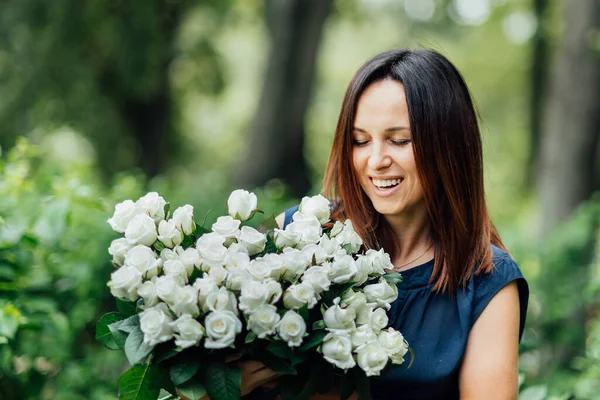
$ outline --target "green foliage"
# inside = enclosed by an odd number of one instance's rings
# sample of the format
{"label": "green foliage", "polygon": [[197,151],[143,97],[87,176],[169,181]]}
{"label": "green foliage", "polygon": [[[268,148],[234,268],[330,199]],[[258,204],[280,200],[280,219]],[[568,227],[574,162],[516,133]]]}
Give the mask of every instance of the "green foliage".
{"label": "green foliage", "polygon": [[[87,168],[61,165],[47,162],[38,148],[21,140],[16,147],[5,153],[0,161],[0,240],[0,397],[4,399],[114,399],[119,372],[125,361],[122,356],[103,350],[95,340],[94,328],[101,313],[109,307],[110,295],[105,285],[113,268],[108,261],[107,248],[113,235],[105,220],[111,213],[109,204],[114,204],[116,199],[138,196],[141,190],[138,182],[127,177],[117,181],[113,191],[106,194],[93,172]],[[108,323],[116,321],[114,314],[101,322],[104,327],[99,333],[101,341],[109,347],[117,347],[117,343],[107,336]]]}
{"label": "green foliage", "polygon": [[153,382],[156,378],[156,372],[153,364],[150,363],[146,364],[140,364],[136,365],[124,373],[119,380],[119,400],[157,400],[159,393],[159,389],[153,385]]}
{"label": "green foliage", "polygon": [[239,369],[230,367],[223,363],[214,362],[210,364],[207,369],[206,376],[206,388],[210,398],[216,400],[238,400],[240,397],[241,373]]}

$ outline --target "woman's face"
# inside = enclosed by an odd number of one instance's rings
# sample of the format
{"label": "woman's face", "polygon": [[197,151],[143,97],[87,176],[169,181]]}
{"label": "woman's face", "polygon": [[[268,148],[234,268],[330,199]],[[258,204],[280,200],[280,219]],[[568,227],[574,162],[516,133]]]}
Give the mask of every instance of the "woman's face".
{"label": "woman's face", "polygon": [[387,79],[372,84],[364,91],[358,101],[353,133],[353,166],[362,188],[371,201],[376,211],[390,218],[405,216],[413,213],[418,209],[425,209],[423,193],[415,162],[411,136],[409,115],[403,85],[391,79]]}

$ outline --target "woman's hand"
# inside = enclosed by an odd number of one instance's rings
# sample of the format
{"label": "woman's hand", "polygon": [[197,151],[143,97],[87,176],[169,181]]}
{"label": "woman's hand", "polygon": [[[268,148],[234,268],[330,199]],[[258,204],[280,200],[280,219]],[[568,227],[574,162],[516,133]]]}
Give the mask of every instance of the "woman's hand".
{"label": "woman's hand", "polygon": [[280,375],[267,367],[261,362],[253,360],[247,360],[236,363],[241,371],[241,397],[251,392],[257,388],[264,385],[271,386]]}

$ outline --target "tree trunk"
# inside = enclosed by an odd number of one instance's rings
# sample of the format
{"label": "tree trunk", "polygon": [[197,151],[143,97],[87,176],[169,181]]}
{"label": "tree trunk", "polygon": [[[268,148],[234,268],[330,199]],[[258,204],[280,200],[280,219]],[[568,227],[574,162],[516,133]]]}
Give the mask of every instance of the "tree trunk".
{"label": "tree trunk", "polygon": [[531,78],[530,97],[530,155],[527,170],[528,181],[531,186],[535,183],[536,166],[538,165],[540,146],[541,128],[543,117],[543,112],[545,89],[547,81],[548,49],[546,14],[548,7],[548,0],[534,0],[534,11],[538,25],[536,32],[532,40],[532,47],[530,77]]}
{"label": "tree trunk", "polygon": [[[538,173],[538,194],[541,206],[541,239],[545,238],[570,216],[575,208],[589,198],[595,188],[594,161],[600,135],[600,60],[592,45],[593,34],[600,28],[600,3],[596,0],[581,0],[574,2],[564,2],[564,28],[563,41],[556,54],[548,85],[548,99],[545,109]],[[563,339],[551,341],[551,348],[542,349],[542,373],[550,374],[553,367],[566,365],[571,359],[582,351],[585,345],[585,303],[580,294],[584,291],[589,273],[585,266],[590,264],[592,251],[584,250],[589,255],[587,262],[581,258],[584,254],[579,255],[581,261],[575,264],[558,266],[551,270],[545,269],[540,281],[542,304],[563,304],[562,320],[551,320],[548,326],[553,326],[545,335]],[[569,293],[557,299],[556,285],[570,285]],[[547,264],[552,264],[551,260],[546,260]],[[550,241],[546,240],[544,244],[549,245]]]}
{"label": "tree trunk", "polygon": [[248,152],[242,165],[237,180],[241,186],[250,187],[262,185],[274,178],[279,178],[289,185],[293,196],[299,197],[305,194],[310,188],[307,165],[303,155],[305,126],[304,121],[315,73],[315,63],[323,26],[331,6],[331,0],[266,0],[265,9],[267,23],[271,38],[271,49],[263,88],[257,112],[250,128]]}

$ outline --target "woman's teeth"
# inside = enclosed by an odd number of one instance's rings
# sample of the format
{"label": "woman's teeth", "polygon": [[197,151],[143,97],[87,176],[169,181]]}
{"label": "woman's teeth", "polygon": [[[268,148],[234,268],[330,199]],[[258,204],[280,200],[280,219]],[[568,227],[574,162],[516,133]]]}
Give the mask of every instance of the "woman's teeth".
{"label": "woman's teeth", "polygon": [[372,179],[373,182],[375,186],[382,188],[390,187],[398,185],[401,181],[401,179],[381,180],[376,179]]}

